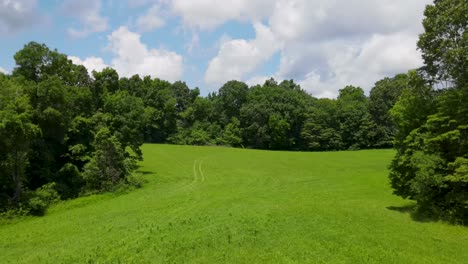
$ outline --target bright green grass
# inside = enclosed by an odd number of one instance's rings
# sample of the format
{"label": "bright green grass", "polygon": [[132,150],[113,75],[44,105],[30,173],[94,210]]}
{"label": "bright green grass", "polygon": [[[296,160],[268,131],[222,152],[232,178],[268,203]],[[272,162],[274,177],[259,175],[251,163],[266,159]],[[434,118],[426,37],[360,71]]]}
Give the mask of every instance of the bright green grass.
{"label": "bright green grass", "polygon": [[388,207],[402,208],[410,203],[391,194],[387,178],[387,167],[394,153],[387,150],[323,153],[272,152],[223,148],[156,145],[145,145],[143,149],[145,159],[141,168],[149,182],[141,189],[122,195],[106,195],[87,197],[63,203],[51,209],[45,217],[31,218],[0,226],[0,263],[75,263],[80,262],[119,263],[468,263],[468,228],[432,222],[418,222],[411,219],[410,215]]}

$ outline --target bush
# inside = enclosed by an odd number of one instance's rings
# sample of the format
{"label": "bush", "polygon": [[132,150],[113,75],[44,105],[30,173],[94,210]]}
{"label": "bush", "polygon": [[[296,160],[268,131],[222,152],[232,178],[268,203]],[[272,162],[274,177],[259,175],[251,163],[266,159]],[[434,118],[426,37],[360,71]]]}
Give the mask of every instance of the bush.
{"label": "bush", "polygon": [[29,210],[29,213],[33,215],[40,216],[44,215],[48,207],[52,204],[56,203],[60,201],[60,197],[58,193],[55,188],[56,188],[56,183],[52,182],[44,185],[35,191],[31,193],[27,205],[27,210]]}
{"label": "bush", "polygon": [[29,200],[28,205],[30,214],[37,216],[41,216],[44,215],[48,207],[48,204],[43,200],[39,197],[34,197]]}

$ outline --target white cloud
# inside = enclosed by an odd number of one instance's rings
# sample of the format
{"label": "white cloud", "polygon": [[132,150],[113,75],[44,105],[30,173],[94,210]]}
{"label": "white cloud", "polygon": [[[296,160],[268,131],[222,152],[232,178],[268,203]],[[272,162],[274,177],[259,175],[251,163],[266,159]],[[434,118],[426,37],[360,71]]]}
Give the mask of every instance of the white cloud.
{"label": "white cloud", "polygon": [[138,18],[136,22],[137,29],[141,32],[149,32],[161,27],[165,25],[165,21],[162,15],[160,6],[157,3],[150,8],[148,10],[145,14],[139,17]]}
{"label": "white cloud", "polygon": [[430,3],[431,0],[416,1],[398,0],[345,0],[277,0],[275,4],[275,8],[269,20],[272,30],[280,37],[285,40],[320,41],[336,38],[349,38],[372,34],[388,34],[401,31],[402,29],[417,32],[421,27],[422,12],[426,4]]}
{"label": "white cloud", "polygon": [[256,32],[256,38],[252,40],[236,39],[227,41],[222,44],[218,53],[210,62],[207,70],[205,74],[205,82],[211,85],[220,85],[227,81],[235,79],[242,80],[245,76],[253,71],[280,49],[280,45],[270,29],[266,26],[260,23],[254,23],[254,27]]}
{"label": "white cloud", "polygon": [[[108,48],[114,55],[111,61],[111,66],[123,77],[130,77],[136,74],[143,76],[149,75],[154,78],[159,78],[173,82],[178,80],[182,77],[183,69],[183,57],[174,52],[162,49],[149,49],[146,45],[141,42],[139,34],[129,31],[127,27],[120,27],[108,36],[109,43]],[[90,72],[94,69],[98,70],[107,67],[102,58],[94,57],[90,57],[83,60],[77,57],[70,56],[69,58],[75,63],[84,65]]]}
{"label": "white cloud", "polygon": [[120,27],[108,37],[110,50],[116,55],[112,60],[113,67],[123,76],[129,77],[135,74],[147,75],[171,81],[175,81],[181,78],[183,70],[183,58],[177,53],[163,49],[148,49],[147,46],[140,41],[140,35],[130,31],[125,27]]}
{"label": "white cloud", "polygon": [[0,68],[0,73],[8,74],[8,71],[1,67]]}
{"label": "white cloud", "polygon": [[264,81],[271,79],[269,78],[273,78],[277,81],[278,81],[275,76],[257,75],[246,80],[245,83],[250,86],[261,85],[262,85],[266,82]]}
{"label": "white cloud", "polygon": [[[394,75],[422,65],[422,60],[420,55],[416,50],[416,37],[401,33],[397,33],[392,35],[374,35],[369,39],[362,43],[347,46],[340,42],[329,42],[318,48],[322,51],[326,64],[321,66],[321,72],[312,70],[300,81],[301,87],[318,97],[334,97],[338,94],[338,90],[348,85],[353,85],[362,87],[367,93],[375,82],[385,77]],[[308,69],[315,69],[312,63]]]}
{"label": "white cloud", "polygon": [[101,0],[82,0],[78,1],[72,0],[66,0],[62,5],[62,9],[65,14],[76,18],[80,20],[83,25],[83,29],[69,28],[68,33],[71,37],[80,38],[85,37],[92,33],[101,32],[107,30],[108,26],[108,19],[100,15],[101,4]]}
{"label": "white cloud", "polygon": [[81,65],[85,66],[88,70],[90,74],[94,71],[100,72],[101,71],[105,68],[109,66],[104,63],[104,62],[102,58],[91,56],[93,57],[89,57],[84,60],[82,60],[78,57],[72,56],[68,56],[68,60],[69,58],[74,64]]}
{"label": "white cloud", "polygon": [[37,13],[37,0],[0,0],[0,33],[15,33],[33,25],[37,24],[40,19]]}
{"label": "white cloud", "polygon": [[[278,79],[295,79],[305,89],[319,97],[335,97],[340,89],[347,85],[357,85],[368,91],[379,79],[423,65],[420,56],[416,49],[417,35],[423,31],[421,24],[425,5],[430,4],[432,0],[409,1],[405,0],[282,0],[260,1],[256,4],[268,6],[257,13],[258,9],[252,9],[248,12],[244,10],[254,4],[239,0],[217,6],[214,0],[180,1],[174,0],[174,4],[184,23],[202,29],[210,29],[220,25],[227,20],[241,20],[254,21],[259,18],[267,18],[268,24],[263,27],[268,29],[268,41],[263,41],[260,46],[255,41],[261,38],[257,32],[256,40],[235,39],[225,41],[220,47],[217,56],[211,60],[205,75],[205,82],[211,85],[220,83],[232,79],[242,79],[246,76],[254,76],[247,80],[250,84],[262,82],[270,77],[256,75],[255,70],[264,63],[280,48],[281,54],[280,64],[277,71],[270,74]],[[195,2],[205,7],[213,6],[196,11]]]}
{"label": "white cloud", "polygon": [[328,1],[320,0],[277,0],[273,14],[269,20],[271,28],[275,35],[284,42],[280,64],[276,75],[286,79],[293,78],[300,83],[302,87],[318,97],[333,97],[338,94],[338,90],[348,85],[362,86],[367,92],[379,79],[412,69],[423,65],[420,56],[416,49],[417,36],[422,30],[421,22],[425,5],[429,4],[431,0],[416,1],[396,0],[373,1],[369,0]]}
{"label": "white cloud", "polygon": [[237,0],[223,1],[221,2],[217,0],[174,0],[168,2],[173,13],[181,17],[185,25],[195,28],[204,29],[212,29],[230,20],[247,21],[259,20],[267,17],[273,10],[275,0],[258,0],[254,1],[250,0]]}
{"label": "white cloud", "polygon": [[[257,71],[264,64],[276,53],[280,51],[280,63],[276,71],[270,73],[278,80],[293,79],[316,97],[335,97],[340,89],[347,85],[361,86],[367,91],[381,78],[418,67],[422,64],[420,55],[416,50],[417,35],[423,31],[421,24],[425,5],[430,4],[432,0],[297,0],[236,0],[228,1],[208,0],[139,0],[129,2],[129,6],[141,7],[148,6],[147,10],[134,23],[139,32],[147,32],[163,26],[169,20],[175,17],[180,18],[182,31],[189,30],[192,34],[192,38],[187,38],[186,48],[189,54],[199,55],[202,51],[206,51],[207,47],[199,47],[204,43],[202,31],[210,31],[229,21],[235,21],[252,24],[256,33],[255,39],[231,39],[224,33],[216,47],[217,53],[210,61],[204,75],[204,80],[208,87],[216,88],[230,79],[247,80],[248,84],[261,83],[270,77],[259,75]],[[109,46],[114,55],[110,65],[118,70],[119,74],[127,76],[137,73],[174,80],[182,76],[183,62],[182,57],[176,53],[162,49],[150,49],[140,41],[140,36],[124,27],[117,30],[109,37]],[[98,10],[90,13],[98,17],[100,5],[94,5],[93,10]],[[85,22],[84,33],[88,31]],[[204,54],[213,54],[211,51]]]}

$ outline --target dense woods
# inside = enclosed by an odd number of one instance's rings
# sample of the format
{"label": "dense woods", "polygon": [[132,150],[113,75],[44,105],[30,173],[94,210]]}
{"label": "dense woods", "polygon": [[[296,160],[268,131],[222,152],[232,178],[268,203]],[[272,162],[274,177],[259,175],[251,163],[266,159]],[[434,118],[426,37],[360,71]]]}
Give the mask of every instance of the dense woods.
{"label": "dense woods", "polygon": [[140,147],[144,142],[201,145],[215,145],[276,150],[326,151],[397,147],[397,154],[391,165],[391,183],[397,195],[416,200],[420,209],[443,218],[466,221],[468,209],[468,135],[467,38],[468,5],[465,0],[436,0],[434,5],[426,8],[423,33],[418,44],[426,64],[423,68],[394,76],[378,81],[366,97],[363,88],[351,86],[342,87],[336,99],[317,99],[303,90],[292,79],[279,82],[273,79],[251,87],[240,81],[230,81],[206,97],[201,96],[198,88],[191,89],[183,82],[169,82],[144,76],[120,77],[114,69],[108,68],[90,75],[84,66],[73,64],[66,55],[35,42],[30,42],[15,54],[16,67],[10,75],[0,74],[0,210],[16,209],[24,213],[42,214],[50,203],[90,193],[113,190],[123,185],[140,185],[139,181],[133,173],[142,157]]}
{"label": "dense woods", "polygon": [[0,75],[1,99],[1,124],[0,128],[2,149],[1,163],[1,205],[3,209],[22,208],[31,212],[42,212],[51,199],[76,197],[85,193],[107,191],[123,184],[132,183],[132,172],[136,167],[136,162],[142,158],[140,147],[144,142],[201,145],[215,145],[276,150],[309,150],[322,151],[390,147],[395,131],[393,122],[389,121],[388,111],[396,101],[408,79],[405,74],[383,80],[377,83],[369,98],[360,87],[345,86],[337,99],[318,99],[307,93],[291,80],[279,82],[271,79],[262,84],[251,87],[240,81],[229,81],[216,92],[202,98],[198,88],[191,89],[183,82],[170,83],[166,81],[136,75],[130,78],[121,78],[115,70],[108,68],[90,75],[82,65],[74,65],[65,55],[42,44],[31,42],[15,54],[16,67],[11,75]]}

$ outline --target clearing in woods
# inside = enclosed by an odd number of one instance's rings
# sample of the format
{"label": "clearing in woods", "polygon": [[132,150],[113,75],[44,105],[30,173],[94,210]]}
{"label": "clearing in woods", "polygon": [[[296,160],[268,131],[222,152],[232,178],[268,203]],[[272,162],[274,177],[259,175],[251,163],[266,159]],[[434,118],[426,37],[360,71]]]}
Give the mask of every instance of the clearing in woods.
{"label": "clearing in woods", "polygon": [[43,217],[29,218],[0,224],[0,263],[7,263],[271,263],[468,263],[468,228],[437,222],[414,220],[409,213],[412,203],[392,195],[387,176],[387,167],[394,154],[392,150],[380,150],[320,153],[274,152],[225,148],[158,145],[144,145],[143,149],[145,161],[141,163],[140,172],[148,181],[143,188],[124,194],[106,194],[81,198],[56,205]]}

